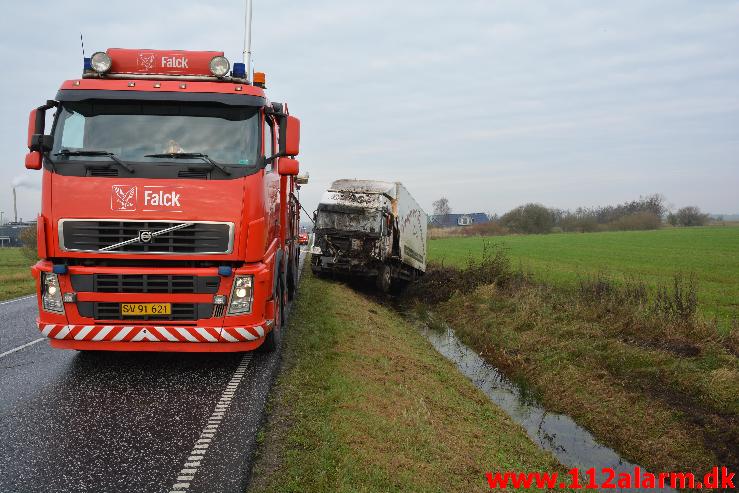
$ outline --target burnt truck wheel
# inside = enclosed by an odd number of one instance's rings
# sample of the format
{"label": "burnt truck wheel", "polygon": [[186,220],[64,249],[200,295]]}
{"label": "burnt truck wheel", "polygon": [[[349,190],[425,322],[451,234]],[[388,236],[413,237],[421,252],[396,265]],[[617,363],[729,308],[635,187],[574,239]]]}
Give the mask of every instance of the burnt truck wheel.
{"label": "burnt truck wheel", "polygon": [[275,300],[276,304],[275,309],[275,318],[273,328],[267,335],[263,344],[258,349],[259,352],[268,353],[275,351],[279,346],[282,335],[282,328],[284,317],[283,308],[284,310],[284,292],[280,283],[278,286],[277,293],[275,293]]}
{"label": "burnt truck wheel", "polygon": [[376,286],[379,291],[386,293],[390,290],[392,282],[392,275],[390,267],[385,264],[378,269],[378,273],[376,279]]}

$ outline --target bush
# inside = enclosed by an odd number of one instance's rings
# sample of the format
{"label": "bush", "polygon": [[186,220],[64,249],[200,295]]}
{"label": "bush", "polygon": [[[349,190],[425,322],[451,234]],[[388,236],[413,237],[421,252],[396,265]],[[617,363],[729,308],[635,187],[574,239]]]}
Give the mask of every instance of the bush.
{"label": "bush", "polygon": [[668,216],[668,222],[674,226],[684,226],[688,227],[693,226],[705,226],[710,220],[710,215],[701,212],[699,208],[695,206],[688,206],[680,209],[675,213],[670,213]]}
{"label": "bush", "polygon": [[406,298],[415,299],[432,304],[448,301],[454,293],[459,292],[468,294],[478,287],[491,284],[500,287],[509,287],[523,281],[524,275],[519,271],[514,271],[507,253],[498,245],[486,243],[483,246],[483,254],[479,260],[473,257],[469,258],[466,266],[462,269],[436,265],[432,265],[418,282],[411,284],[404,294]]}
{"label": "bush", "polygon": [[631,230],[651,230],[658,229],[661,224],[661,218],[652,212],[645,211],[628,215],[615,220],[607,225],[610,230],[626,231]]}
{"label": "bush", "polygon": [[37,228],[33,226],[22,230],[20,234],[20,239],[22,243],[21,252],[27,259],[34,261],[38,260],[37,239]]}
{"label": "bush", "polygon": [[540,204],[530,203],[514,209],[503,215],[500,220],[501,225],[516,233],[540,234],[549,233],[555,224],[555,215],[553,211]]}
{"label": "bush", "polygon": [[496,221],[492,221],[487,223],[479,223],[460,228],[459,233],[464,236],[493,236],[510,234],[510,232],[507,228]]}

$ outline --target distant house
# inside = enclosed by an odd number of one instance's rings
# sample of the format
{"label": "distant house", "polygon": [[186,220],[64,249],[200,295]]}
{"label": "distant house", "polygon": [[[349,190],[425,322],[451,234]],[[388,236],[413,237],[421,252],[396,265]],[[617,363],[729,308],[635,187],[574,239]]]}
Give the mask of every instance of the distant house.
{"label": "distant house", "polygon": [[20,233],[25,229],[29,227],[36,227],[36,222],[11,222],[0,225],[0,247],[17,247],[22,246],[22,242],[20,238]]}
{"label": "distant house", "polygon": [[488,223],[490,218],[484,213],[471,213],[467,214],[457,214],[435,215],[430,216],[429,225],[432,227],[442,228],[461,227],[477,224]]}

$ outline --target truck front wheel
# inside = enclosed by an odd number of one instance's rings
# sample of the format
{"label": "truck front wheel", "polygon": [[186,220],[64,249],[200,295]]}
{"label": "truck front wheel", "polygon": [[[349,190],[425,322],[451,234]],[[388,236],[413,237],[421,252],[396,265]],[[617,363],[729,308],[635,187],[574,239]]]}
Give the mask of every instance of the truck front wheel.
{"label": "truck front wheel", "polygon": [[277,291],[275,294],[275,316],[273,328],[267,335],[263,344],[257,350],[261,352],[268,353],[275,351],[279,346],[282,334],[284,315],[283,308],[284,310],[284,292],[281,282],[278,282]]}
{"label": "truck front wheel", "polygon": [[390,267],[386,265],[382,265],[378,270],[376,281],[376,286],[378,290],[386,294],[390,289],[392,282],[392,276]]}

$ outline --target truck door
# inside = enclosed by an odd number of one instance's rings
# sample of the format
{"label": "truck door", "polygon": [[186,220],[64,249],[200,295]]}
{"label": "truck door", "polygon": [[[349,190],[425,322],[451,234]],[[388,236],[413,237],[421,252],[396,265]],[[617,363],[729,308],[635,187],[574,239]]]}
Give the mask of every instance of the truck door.
{"label": "truck door", "polygon": [[[276,161],[268,162],[264,171],[265,187],[265,203],[267,210],[267,220],[268,246],[279,237],[280,205],[280,178],[277,172],[276,165]],[[274,122],[270,116],[266,116],[264,120],[263,133],[263,146],[265,159],[271,157],[275,152],[276,146],[274,126]]]}

